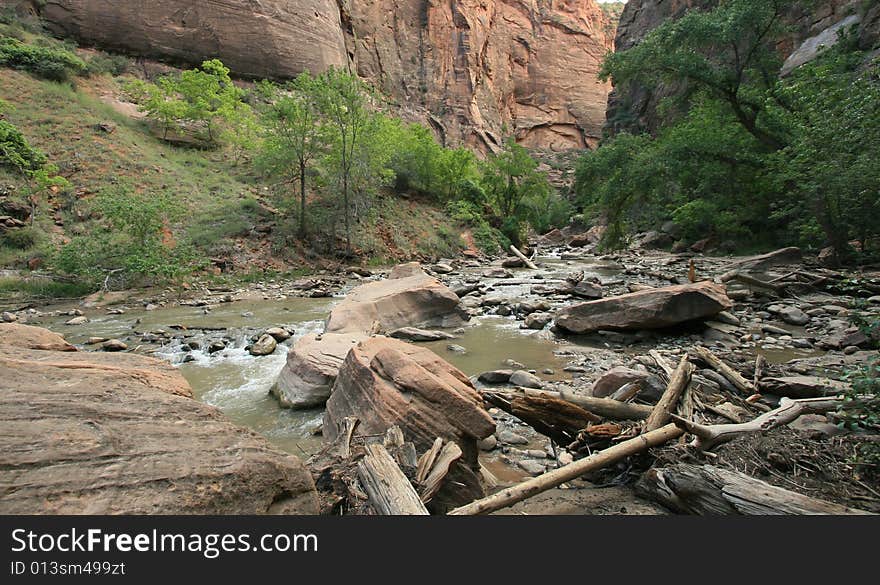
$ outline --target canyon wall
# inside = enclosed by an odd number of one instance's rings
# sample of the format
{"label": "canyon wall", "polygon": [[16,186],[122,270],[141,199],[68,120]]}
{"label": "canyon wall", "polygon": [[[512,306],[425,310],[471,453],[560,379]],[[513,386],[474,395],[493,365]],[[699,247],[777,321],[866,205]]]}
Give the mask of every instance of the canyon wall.
{"label": "canyon wall", "polygon": [[594,146],[601,135],[609,86],[596,78],[603,55],[613,47],[614,26],[593,0],[273,0],[0,0],[0,4],[28,4],[46,19],[55,33],[98,46],[144,56],[195,64],[208,57],[219,57],[237,74],[249,77],[291,77],[304,70],[322,71],[332,66],[350,67],[385,92],[407,118],[426,121],[448,145],[465,144],[483,151],[493,150],[511,133],[528,148],[563,150]]}

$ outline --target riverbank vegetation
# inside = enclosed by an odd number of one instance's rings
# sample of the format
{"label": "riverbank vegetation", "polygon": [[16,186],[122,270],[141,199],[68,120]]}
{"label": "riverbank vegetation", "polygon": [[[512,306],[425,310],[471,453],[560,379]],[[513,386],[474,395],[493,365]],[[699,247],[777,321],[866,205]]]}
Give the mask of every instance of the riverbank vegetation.
{"label": "riverbank vegetation", "polygon": [[346,71],[332,70],[318,76],[303,75],[288,82],[237,83],[220,60],[210,59],[197,68],[179,70],[82,49],[43,34],[39,21],[24,21],[5,13],[0,21],[0,96],[6,103],[0,124],[4,147],[0,169],[4,202],[33,211],[21,214],[25,229],[6,230],[0,239],[0,261],[9,268],[48,268],[98,288],[173,280],[195,271],[234,270],[237,263],[253,271],[255,259],[265,270],[280,271],[324,259],[373,264],[402,259],[451,257],[470,244],[490,254],[522,241],[528,231],[564,226],[569,210],[526,151],[513,142],[482,160],[466,148],[445,148],[424,125],[401,121],[382,97]]}
{"label": "riverbank vegetation", "polygon": [[586,154],[578,165],[576,187],[579,203],[588,213],[608,221],[605,245],[620,246],[628,234],[672,221],[692,241],[706,237],[735,247],[750,242],[756,247],[796,244],[814,248],[830,246],[839,261],[876,258],[880,241],[880,166],[876,154],[880,148],[880,61],[875,53],[860,50],[854,31],[843,29],[838,43],[811,62],[781,77],[782,57],[773,40],[787,35],[784,14],[792,7],[792,1],[729,0],[708,11],[691,10],[679,20],[664,23],[633,48],[608,56],[601,72],[621,88],[633,83],[650,89],[679,88],[660,108],[666,121],[655,135],[623,133],[606,141],[596,152]]}

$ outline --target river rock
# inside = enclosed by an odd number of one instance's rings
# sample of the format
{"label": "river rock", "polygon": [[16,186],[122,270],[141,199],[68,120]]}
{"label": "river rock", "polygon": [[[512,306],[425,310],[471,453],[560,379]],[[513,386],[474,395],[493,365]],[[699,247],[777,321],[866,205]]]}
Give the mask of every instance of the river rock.
{"label": "river rock", "polygon": [[543,383],[539,377],[524,370],[517,370],[509,377],[509,383],[513,385],[527,388],[538,389],[543,388]]}
{"label": "river rock", "polygon": [[388,279],[364,284],[352,290],[345,299],[335,306],[328,317],[325,327],[327,333],[353,333],[365,335],[390,331],[409,326],[421,327],[426,326],[455,327],[464,323],[468,317],[459,309],[459,298],[454,292],[434,278],[429,276],[415,264],[396,266]]}
{"label": "river rock", "polygon": [[341,420],[350,415],[360,420],[356,435],[381,435],[394,424],[400,427],[407,441],[412,441],[419,453],[428,450],[437,438],[456,442],[462,451],[462,456],[450,471],[449,479],[438,498],[437,506],[444,507],[468,501],[482,494],[479,478],[477,442],[495,433],[495,423],[484,407],[480,395],[466,375],[424,347],[381,336],[361,341],[349,352],[340,369],[327,405],[323,424],[325,440],[332,442],[338,434]]}
{"label": "river rock", "polygon": [[[16,380],[0,393],[0,452],[4,453],[0,480],[3,512],[9,514],[266,514],[316,514],[319,510],[313,479],[297,457],[281,452],[252,431],[233,424],[218,409],[193,399],[191,388],[176,368],[160,360],[132,354],[74,353],[27,349],[33,336],[0,337],[0,380]],[[54,336],[44,329],[43,340]]]}
{"label": "river rock", "polygon": [[762,391],[779,396],[786,396],[792,398],[811,398],[840,393],[848,389],[848,384],[839,381],[813,376],[785,376],[781,377],[768,377],[761,380],[760,387]]}
{"label": "river rock", "polygon": [[571,291],[571,294],[584,298],[593,299],[599,299],[603,297],[603,289],[601,284],[589,281],[583,280],[575,285]]}
{"label": "river rock", "polygon": [[209,343],[207,350],[209,354],[212,354],[224,350],[226,346],[225,342],[221,340],[214,340]]}
{"label": "river rock", "polygon": [[0,316],[0,320],[5,323],[12,323],[18,321],[18,317],[14,314],[10,312],[4,311]]}
{"label": "river rock", "polygon": [[810,321],[811,317],[796,307],[786,306],[781,308],[778,312],[779,317],[785,322],[792,325],[801,326],[806,324]]}
{"label": "river rock", "polygon": [[510,445],[525,445],[529,443],[529,440],[525,437],[515,432],[506,429],[498,432],[498,438],[499,442]]}
{"label": "river rock", "polygon": [[732,303],[726,294],[722,285],[706,281],[692,284],[677,285],[627,294],[578,304],[558,311],[555,318],[556,325],[562,329],[574,333],[587,333],[602,330],[622,330],[663,328],[691,320],[709,317],[732,307]]}
{"label": "river rock", "polygon": [[101,345],[102,351],[109,352],[116,352],[125,351],[129,348],[124,342],[118,339],[110,339],[105,341]]}
{"label": "river rock", "polygon": [[69,343],[60,335],[43,328],[16,323],[0,323],[0,344],[36,350],[59,351],[77,351],[75,347]]}
{"label": "river rock", "polygon": [[308,409],[322,406],[328,399],[340,366],[351,348],[364,337],[350,334],[308,334],[297,340],[289,350],[286,362],[272,391],[282,406],[295,409]]}
{"label": "river rock", "polygon": [[266,330],[265,334],[269,335],[277,342],[282,342],[288,339],[292,336],[291,332],[284,328],[280,327],[273,327]]}
{"label": "river rock", "polygon": [[540,330],[542,329],[554,319],[552,314],[544,312],[536,312],[528,315],[525,319],[524,324],[526,328]]}
{"label": "river rock", "polygon": [[262,335],[259,339],[249,347],[249,353],[254,356],[265,356],[274,353],[277,346],[277,343],[274,337],[267,333]]}
{"label": "river rock", "polygon": [[88,318],[84,316],[77,316],[65,322],[65,324],[71,326],[75,326],[85,324],[89,322]]}
{"label": "river rock", "polygon": [[754,256],[743,259],[733,264],[732,267],[741,270],[758,272],[762,272],[774,266],[799,263],[802,259],[802,251],[796,247],[789,247],[770,252],[762,255]]}
{"label": "river rock", "polygon": [[525,265],[523,260],[518,257],[508,257],[503,260],[501,264],[502,268],[521,268]]}
{"label": "river rock", "polygon": [[503,384],[508,383],[513,373],[513,370],[495,370],[481,373],[478,377],[478,381],[488,384]]}
{"label": "river rock", "polygon": [[463,355],[467,353],[467,348],[457,344],[448,344],[446,348],[450,352]]}
{"label": "river rock", "polygon": [[624,385],[630,383],[637,383],[641,389],[639,397],[644,400],[651,401],[660,397],[665,389],[665,385],[659,377],[642,370],[638,370],[622,366],[618,366],[609,370],[593,383],[592,396],[602,398],[610,396]]}
{"label": "river rock", "polygon": [[441,331],[420,329],[415,327],[403,327],[390,332],[389,336],[394,338],[417,342],[435,341],[447,339],[453,339],[455,335]]}
{"label": "river rock", "polygon": [[508,270],[500,267],[490,268],[482,272],[483,277],[488,278],[492,278],[503,279],[512,278],[513,274]]}
{"label": "river rock", "polygon": [[447,274],[453,272],[454,268],[448,264],[438,263],[439,264],[434,264],[431,268],[432,271],[438,274]]}

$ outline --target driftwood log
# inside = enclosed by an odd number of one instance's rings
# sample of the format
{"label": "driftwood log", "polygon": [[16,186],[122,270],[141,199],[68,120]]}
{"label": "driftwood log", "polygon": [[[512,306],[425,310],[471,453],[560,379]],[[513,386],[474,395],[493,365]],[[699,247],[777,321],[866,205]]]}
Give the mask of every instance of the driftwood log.
{"label": "driftwood log", "polygon": [[637,491],[673,510],[682,513],[700,515],[832,515],[869,514],[861,510],[806,496],[775,486],[741,473],[706,465],[678,464],[672,466],[648,470],[637,484]]}
{"label": "driftwood log", "polygon": [[512,244],[510,247],[511,252],[521,260],[522,260],[525,265],[529,268],[533,270],[537,270],[538,268],[534,263],[521,252]]}
{"label": "driftwood log", "polygon": [[731,271],[724,274],[720,277],[721,282],[725,283],[733,280],[746,285],[750,288],[759,288],[779,296],[784,296],[788,285],[784,283],[774,283],[761,280],[738,271]]}
{"label": "driftwood log", "polygon": [[749,395],[756,393],[756,389],[753,383],[747,380],[708,349],[700,346],[695,346],[694,351],[698,356],[726,379],[736,388],[740,391]]}
{"label": "driftwood log", "polygon": [[385,515],[428,515],[428,512],[419,496],[394,459],[382,444],[367,444],[365,448],[365,455],[357,464],[359,480],[364,487],[371,503],[378,514]]}
{"label": "driftwood log", "polygon": [[607,419],[618,420],[642,420],[648,417],[653,410],[653,406],[629,403],[607,398],[599,398],[579,395],[563,391],[558,394],[562,400],[571,402],[592,413]]}
{"label": "driftwood log", "polygon": [[541,475],[451,511],[449,515],[471,515],[486,514],[502,509],[579,477],[586,473],[600,469],[633,455],[682,436],[684,432],[672,423],[661,428],[619,443],[592,455]]}
{"label": "driftwood log", "polygon": [[685,389],[689,384],[695,368],[690,362],[685,353],[672,374],[666,389],[648,417],[645,424],[645,431],[649,432],[660,428],[671,419],[672,413]]}
{"label": "driftwood log", "polygon": [[701,450],[708,450],[742,435],[767,431],[771,429],[789,424],[804,414],[821,414],[837,410],[843,403],[842,398],[825,398],[797,399],[781,398],[779,407],[763,414],[748,422],[733,424],[703,425],[673,415],[674,423],[684,430],[695,436],[692,446]]}
{"label": "driftwood log", "polygon": [[431,500],[443,484],[445,478],[449,472],[450,466],[462,456],[462,449],[453,441],[449,441],[440,449],[436,451],[437,441],[427,453],[431,459],[430,463],[423,466],[421,460],[416,480],[420,487],[420,499],[426,503]]}
{"label": "driftwood log", "polygon": [[571,402],[548,395],[533,394],[518,390],[516,391],[486,391],[482,393],[484,399],[493,405],[513,415],[533,427],[536,431],[549,437],[560,444],[568,444],[576,439],[580,431],[591,424],[600,422],[602,418]]}

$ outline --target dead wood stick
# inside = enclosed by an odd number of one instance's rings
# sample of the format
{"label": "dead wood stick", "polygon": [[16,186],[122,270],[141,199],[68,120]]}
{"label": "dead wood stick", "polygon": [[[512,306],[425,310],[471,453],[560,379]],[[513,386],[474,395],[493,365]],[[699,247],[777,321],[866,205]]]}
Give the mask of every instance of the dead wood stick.
{"label": "dead wood stick", "polygon": [[767,363],[765,357],[760,353],[756,355],[755,368],[752,384],[756,390],[759,385],[760,381],[764,374],[766,367]]}
{"label": "dead wood stick", "polygon": [[636,397],[642,390],[641,386],[639,382],[629,382],[617,389],[609,398],[615,401],[626,402]]}
{"label": "dead wood stick", "polygon": [[707,362],[710,366],[730,382],[735,387],[739,390],[749,395],[756,393],[755,386],[732,368],[724,362],[708,349],[697,345],[694,350],[700,358]]}
{"label": "dead wood stick", "polygon": [[643,434],[546,473],[451,511],[449,515],[471,515],[486,514],[502,509],[579,477],[588,472],[603,468],[635,454],[665,443],[670,440],[680,437],[684,432],[672,423],[654,431]]}
{"label": "dead wood stick", "polygon": [[672,363],[663,356],[656,350],[650,350],[649,354],[654,360],[657,364],[664,372],[667,377],[667,381],[671,377],[673,373],[675,368]]}
{"label": "dead wood stick", "polygon": [[654,407],[645,424],[645,431],[652,431],[661,427],[669,421],[671,416],[671,412],[675,407],[684,390],[689,384],[695,368],[689,361],[687,354],[685,354],[672,374],[666,389],[660,399]]}
{"label": "dead wood stick", "polygon": [[348,459],[351,455],[351,448],[352,436],[360,421],[355,417],[344,417],[341,422],[341,429],[337,436],[336,444],[334,446],[334,450],[337,455],[343,459]]}
{"label": "dead wood stick", "polygon": [[363,485],[374,508],[380,515],[428,515],[428,512],[412,485],[382,444],[367,444],[365,448],[366,455],[358,463],[358,477]]}
{"label": "dead wood stick", "polygon": [[721,275],[720,280],[724,283],[734,280],[752,287],[768,290],[778,295],[784,295],[787,284],[777,284],[760,280],[737,271],[732,271]]}
{"label": "dead wood stick", "polygon": [[622,402],[612,399],[581,396],[564,391],[559,393],[562,399],[573,403],[591,412],[604,418],[619,420],[642,420],[648,417],[653,409],[653,407],[645,405]]}
{"label": "dead wood stick", "polygon": [[774,428],[788,424],[804,414],[821,414],[836,410],[843,404],[843,399],[834,397],[822,397],[820,398],[798,399],[781,398],[779,407],[763,414],[748,422],[731,424],[703,425],[676,416],[672,417],[675,424],[697,437],[690,445],[704,451],[731,440],[739,436],[751,433],[764,432]]}
{"label": "dead wood stick", "polygon": [[448,473],[451,465],[462,456],[462,450],[453,440],[446,443],[438,455],[432,468],[424,481],[421,491],[421,498],[424,503],[430,501],[440,488],[444,479]]}
{"label": "dead wood stick", "polygon": [[590,425],[602,421],[600,417],[571,402],[546,395],[529,394],[522,391],[487,391],[482,392],[483,398],[488,402],[527,423],[540,433],[551,438],[561,444],[567,444],[574,440],[580,431]]}
{"label": "dead wood stick", "polygon": [[678,464],[647,471],[637,485],[637,491],[678,512],[701,515],[835,515],[864,514],[868,512],[800,494],[772,485],[739,472],[706,465]]}
{"label": "dead wood stick", "polygon": [[538,268],[534,263],[521,252],[513,245],[511,245],[510,249],[518,258],[522,260],[527,267],[536,271]]}
{"label": "dead wood stick", "polygon": [[435,439],[435,440],[431,448],[427,451],[419,458],[416,473],[416,483],[424,483],[425,480],[434,464],[434,462],[443,445],[443,440],[439,437]]}

